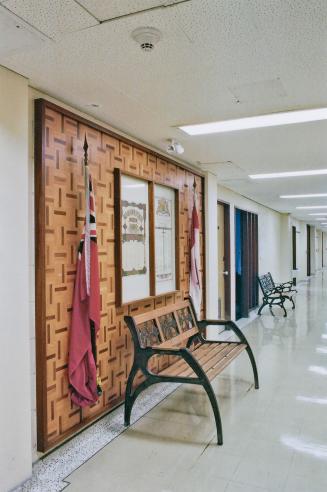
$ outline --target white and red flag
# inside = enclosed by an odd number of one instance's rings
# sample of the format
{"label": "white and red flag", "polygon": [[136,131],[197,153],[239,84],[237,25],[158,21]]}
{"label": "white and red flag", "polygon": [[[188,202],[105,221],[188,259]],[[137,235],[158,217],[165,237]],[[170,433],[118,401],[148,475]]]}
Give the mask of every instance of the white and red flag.
{"label": "white and red flag", "polygon": [[201,303],[201,299],[202,295],[201,291],[200,270],[199,272],[200,264],[200,245],[199,222],[198,214],[196,206],[197,196],[196,197],[195,182],[194,185],[194,197],[192,215],[191,225],[190,256],[190,273],[189,294],[192,299],[195,310],[198,317],[200,316]]}
{"label": "white and red flag", "polygon": [[72,319],[70,331],[69,361],[68,366],[69,380],[72,400],[76,405],[83,407],[93,404],[98,400],[99,392],[97,386],[96,349],[95,339],[100,326],[100,295],[96,224],[95,201],[91,177],[87,163],[87,143],[85,138],[84,148],[85,154],[85,204],[86,210],[84,227],[79,246],[76,277],[74,290]]}

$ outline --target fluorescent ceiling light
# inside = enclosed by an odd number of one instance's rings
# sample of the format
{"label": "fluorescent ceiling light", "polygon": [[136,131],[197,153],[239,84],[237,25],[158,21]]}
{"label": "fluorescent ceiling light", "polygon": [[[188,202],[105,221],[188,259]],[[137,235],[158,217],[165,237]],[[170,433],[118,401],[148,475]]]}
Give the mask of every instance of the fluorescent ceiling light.
{"label": "fluorescent ceiling light", "polygon": [[323,212],[319,212],[317,213],[313,213],[307,214],[310,216],[319,216],[325,213]]}
{"label": "fluorescent ceiling light", "polygon": [[[327,205],[318,205],[314,206],[297,206],[296,209],[303,209],[301,210],[308,209],[327,209]],[[321,215],[320,213],[319,215]]]}
{"label": "fluorescent ceiling light", "polygon": [[323,197],[327,197],[327,193],[323,193],[319,194],[319,193],[317,194],[308,194],[290,195],[281,195],[280,198],[290,199],[297,198],[310,198]]}
{"label": "fluorescent ceiling light", "polygon": [[319,109],[314,109],[295,111],[289,111],[249,117],[205,123],[186,125],[179,126],[179,128],[189,135],[198,135],[218,133],[250,129],[285,125],[308,122],[326,120],[327,118],[327,108],[317,108]]}
{"label": "fluorescent ceiling light", "polygon": [[250,175],[248,176],[252,179],[263,179],[282,178],[307,176],[320,175],[326,175],[327,173],[327,169],[320,169],[316,170],[294,171],[285,172],[271,173],[267,173]]}
{"label": "fluorescent ceiling light", "polygon": [[322,217],[320,218],[319,218],[314,219],[318,221],[327,220],[326,217]]}

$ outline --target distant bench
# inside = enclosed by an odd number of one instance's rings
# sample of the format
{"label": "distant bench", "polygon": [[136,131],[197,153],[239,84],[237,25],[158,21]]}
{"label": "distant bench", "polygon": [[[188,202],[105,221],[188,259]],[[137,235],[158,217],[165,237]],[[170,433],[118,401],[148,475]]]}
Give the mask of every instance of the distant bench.
{"label": "distant bench", "polygon": [[287,317],[287,313],[284,304],[287,299],[292,303],[292,309],[295,309],[294,296],[297,292],[297,290],[293,289],[293,281],[284,282],[276,285],[270,272],[268,273],[258,277],[258,281],[263,295],[263,300],[262,304],[259,309],[258,315],[260,315],[263,308],[268,305],[271,313],[274,316],[272,309],[273,306],[278,305],[283,309],[284,313],[284,317]]}
{"label": "distant bench", "polygon": [[[208,395],[214,414],[217,431],[217,440],[219,445],[223,444],[222,425],[217,400],[210,381],[220,373],[237,357],[246,349],[250,359],[254,375],[255,389],[259,388],[257,369],[252,351],[244,335],[234,322],[222,320],[206,320],[198,321],[191,302],[187,300],[132,317],[127,315],[124,318],[133,338],[134,346],[134,360],[127,382],[125,401],[125,426],[129,426],[132,407],[138,395],[150,385],[161,382],[184,383],[202,385]],[[205,338],[205,328],[210,325],[223,325],[226,330],[232,330],[237,336],[240,341],[210,341]],[[149,360],[156,355],[178,356],[179,360],[157,374],[150,371],[148,367]],[[132,384],[139,369],[145,378],[134,390]]]}

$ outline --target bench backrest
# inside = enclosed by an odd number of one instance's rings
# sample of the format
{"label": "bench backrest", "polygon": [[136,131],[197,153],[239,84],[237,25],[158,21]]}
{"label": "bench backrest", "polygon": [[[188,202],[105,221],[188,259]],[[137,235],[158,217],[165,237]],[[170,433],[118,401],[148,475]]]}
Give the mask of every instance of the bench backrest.
{"label": "bench backrest", "polygon": [[261,276],[258,276],[258,281],[263,294],[266,294],[273,290],[275,287],[274,283],[271,275],[269,271],[268,273]]}
{"label": "bench backrest", "polygon": [[195,316],[190,302],[187,300],[175,304],[159,308],[133,317],[127,316],[124,318],[132,334],[134,342],[142,348],[151,347],[171,348],[179,345],[191,337],[199,332]]}

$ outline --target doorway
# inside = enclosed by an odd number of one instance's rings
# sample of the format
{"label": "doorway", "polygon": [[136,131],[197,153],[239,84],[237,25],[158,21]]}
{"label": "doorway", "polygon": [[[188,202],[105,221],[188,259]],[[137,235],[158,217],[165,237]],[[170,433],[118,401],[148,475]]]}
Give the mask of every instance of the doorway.
{"label": "doorway", "polygon": [[258,305],[258,285],[257,281],[258,271],[258,216],[256,214],[239,209],[235,209],[235,274],[236,296],[236,319],[238,319],[249,316],[249,311]]}
{"label": "doorway", "polygon": [[310,225],[307,224],[306,229],[307,227],[307,276],[311,276],[311,232]]}
{"label": "doorway", "polygon": [[296,240],[296,227],[294,226],[292,226],[292,260],[293,278],[293,284],[295,287],[296,283],[296,278],[294,275],[294,274],[297,269],[297,264],[296,257],[297,259]]}
{"label": "doorway", "polygon": [[231,313],[231,300],[230,291],[231,287],[230,276],[230,207],[228,203],[218,202],[218,311],[219,319],[230,319]]}

